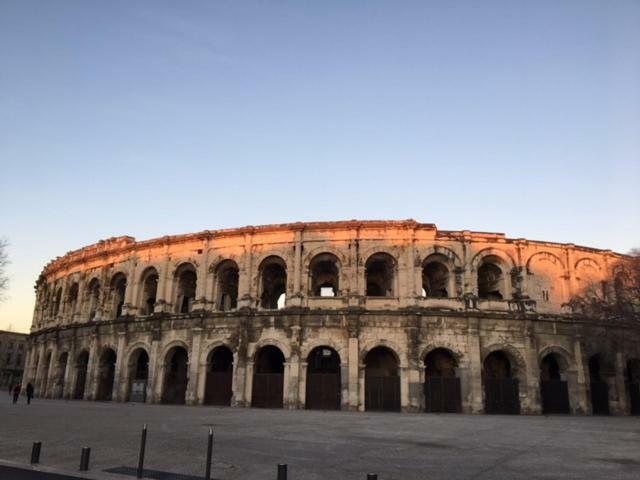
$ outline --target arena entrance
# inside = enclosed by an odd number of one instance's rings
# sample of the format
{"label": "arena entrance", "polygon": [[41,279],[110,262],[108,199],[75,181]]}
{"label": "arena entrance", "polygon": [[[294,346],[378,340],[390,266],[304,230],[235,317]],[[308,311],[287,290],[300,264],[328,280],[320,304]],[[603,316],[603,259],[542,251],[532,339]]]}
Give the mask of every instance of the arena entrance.
{"label": "arena entrance", "polygon": [[600,354],[596,354],[590,358],[588,364],[589,368],[592,411],[592,415],[609,415],[609,400],[608,385],[602,375],[602,358]]}
{"label": "arena entrance", "polygon": [[451,353],[442,348],[437,348],[429,353],[425,359],[425,382],[424,386],[425,402],[425,412],[454,413],[461,413],[461,393],[460,380],[455,373],[458,366],[457,362]]}
{"label": "arena entrance", "polygon": [[400,378],[398,374],[398,362],[394,353],[386,347],[376,347],[367,353],[365,360],[365,410],[370,411],[400,411]]}
{"label": "arena entrance", "polygon": [[210,405],[227,406],[231,406],[232,390],[233,362],[233,355],[230,349],[223,346],[215,348],[211,353],[207,365],[207,372],[205,386],[205,392],[204,403]]}
{"label": "arena entrance", "polygon": [[512,377],[512,370],[511,363],[504,351],[494,351],[486,357],[483,363],[483,381],[485,393],[485,413],[490,414],[520,414],[519,388],[518,380]]}
{"label": "arena entrance", "polygon": [[60,355],[58,364],[57,369],[57,376],[55,386],[55,390],[52,398],[62,398],[63,396],[65,384],[65,376],[67,368],[68,359],[69,353],[65,352]]}
{"label": "arena entrance", "polygon": [[98,389],[96,397],[96,400],[110,401],[112,399],[115,374],[116,354],[114,350],[110,349],[106,349],[101,355],[98,368]]}
{"label": "arena entrance", "polygon": [[333,348],[321,346],[316,348],[311,351],[307,359],[306,396],[306,409],[332,410],[340,410],[341,388],[340,358],[337,352]]}
{"label": "arena entrance", "polygon": [[550,353],[543,358],[540,365],[540,384],[542,404],[542,414],[570,414],[570,409],[568,387],[568,382],[562,378],[562,374],[559,359],[556,354]]}
{"label": "arena entrance", "polygon": [[131,402],[146,402],[146,389],[148,380],[149,364],[149,357],[147,353],[143,348],[138,348],[130,355],[129,370],[129,396],[128,400]]}
{"label": "arena entrance", "polygon": [[258,408],[283,408],[284,363],[285,359],[281,351],[276,346],[265,346],[259,350],[256,356],[254,368],[252,394],[252,406]]}
{"label": "arena entrance", "polygon": [[89,357],[89,352],[83,350],[77,358],[76,365],[76,375],[74,392],[73,397],[75,399],[80,400],[84,398],[85,387],[86,383],[87,373]]}
{"label": "arena entrance", "polygon": [[636,359],[630,359],[627,363],[627,383],[630,401],[630,415],[640,415],[640,360]]}
{"label": "arena entrance", "polygon": [[181,347],[175,347],[167,353],[164,380],[164,385],[162,397],[162,403],[173,404],[184,404],[185,402],[188,379],[188,354],[185,348]]}

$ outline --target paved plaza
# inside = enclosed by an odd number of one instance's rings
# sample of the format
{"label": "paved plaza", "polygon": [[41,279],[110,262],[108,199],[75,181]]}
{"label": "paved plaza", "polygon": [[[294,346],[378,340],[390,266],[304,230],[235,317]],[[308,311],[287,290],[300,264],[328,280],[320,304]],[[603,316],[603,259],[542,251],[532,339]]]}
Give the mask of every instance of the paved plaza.
{"label": "paved plaza", "polygon": [[2,425],[0,440],[0,461],[28,464],[32,441],[42,441],[41,466],[63,472],[77,472],[81,446],[92,447],[90,478],[136,478],[105,473],[106,469],[136,466],[141,426],[147,422],[149,431],[145,467],[162,472],[173,472],[193,478],[203,477],[208,429],[213,427],[215,436],[213,477],[220,479],[276,479],[276,464],[285,462],[289,467],[289,479],[365,479],[367,471],[377,473],[380,480],[403,479],[526,479],[573,478],[640,479],[640,419],[632,417],[526,416],[505,416],[368,413],[243,409],[49,400],[37,400],[31,405],[11,405],[8,397],[0,406]]}

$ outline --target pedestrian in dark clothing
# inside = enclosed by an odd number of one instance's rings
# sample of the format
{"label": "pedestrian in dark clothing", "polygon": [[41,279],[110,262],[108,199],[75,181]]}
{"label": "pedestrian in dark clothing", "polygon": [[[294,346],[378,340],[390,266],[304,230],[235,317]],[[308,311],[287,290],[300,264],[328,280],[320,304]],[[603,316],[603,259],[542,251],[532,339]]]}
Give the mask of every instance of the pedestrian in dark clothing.
{"label": "pedestrian in dark clothing", "polygon": [[34,389],[33,385],[29,382],[26,388],[27,404],[30,404],[32,397],[33,399],[34,393]]}
{"label": "pedestrian in dark clothing", "polygon": [[13,403],[16,404],[18,400],[21,390],[21,386],[20,384],[16,384],[13,388]]}

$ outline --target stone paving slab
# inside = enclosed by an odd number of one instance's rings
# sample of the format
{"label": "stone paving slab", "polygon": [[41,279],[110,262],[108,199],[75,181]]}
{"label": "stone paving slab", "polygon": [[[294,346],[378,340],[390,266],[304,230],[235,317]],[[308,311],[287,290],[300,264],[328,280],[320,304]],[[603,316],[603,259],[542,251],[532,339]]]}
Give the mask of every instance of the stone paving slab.
{"label": "stone paving slab", "polygon": [[103,472],[107,469],[136,466],[141,428],[144,423],[148,424],[146,467],[158,471],[203,478],[208,430],[213,427],[215,436],[213,477],[223,480],[276,478],[276,464],[288,463],[290,480],[365,479],[367,471],[377,473],[380,480],[499,479],[605,478],[612,479],[640,479],[640,419],[635,417],[518,416],[329,412],[318,411],[242,409],[72,401],[36,400],[30,407],[23,403],[11,405],[8,400],[0,405],[0,459],[27,465],[33,441],[42,441],[41,465],[56,469],[77,471],[82,446],[92,447],[90,478],[135,478]]}

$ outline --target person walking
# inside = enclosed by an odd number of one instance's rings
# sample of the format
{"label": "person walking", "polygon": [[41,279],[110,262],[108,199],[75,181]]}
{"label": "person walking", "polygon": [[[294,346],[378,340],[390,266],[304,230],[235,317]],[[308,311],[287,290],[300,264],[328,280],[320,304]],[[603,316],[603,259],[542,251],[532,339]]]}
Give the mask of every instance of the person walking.
{"label": "person walking", "polygon": [[30,404],[32,397],[33,399],[34,393],[34,389],[33,385],[29,382],[26,388],[27,404]]}
{"label": "person walking", "polygon": [[13,387],[13,403],[16,404],[18,400],[21,390],[21,384],[19,383]]}

